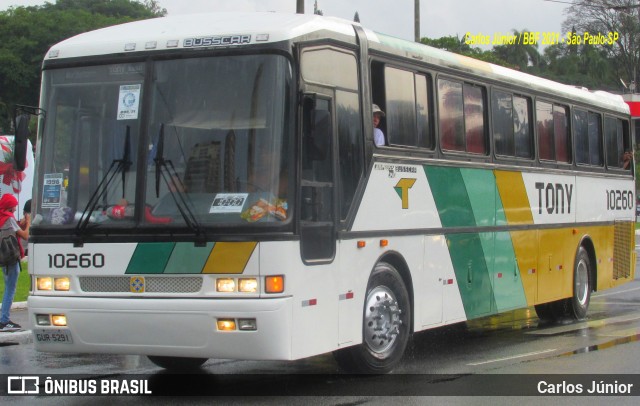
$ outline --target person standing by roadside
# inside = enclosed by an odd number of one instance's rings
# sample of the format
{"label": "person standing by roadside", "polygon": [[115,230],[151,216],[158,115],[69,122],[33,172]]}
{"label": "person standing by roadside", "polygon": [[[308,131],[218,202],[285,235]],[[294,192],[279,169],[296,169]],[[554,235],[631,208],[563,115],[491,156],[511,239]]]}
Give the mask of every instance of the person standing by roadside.
{"label": "person standing by roadside", "polygon": [[27,240],[29,236],[30,222],[30,216],[26,221],[26,225],[24,230],[19,226],[14,216],[18,203],[15,197],[10,194],[4,194],[0,200],[0,256],[5,286],[0,313],[0,332],[8,332],[17,331],[23,329],[20,325],[10,320],[10,312],[16,290],[18,278],[21,270],[20,261],[24,253],[19,241],[20,238]]}
{"label": "person standing by roadside", "polygon": [[[30,225],[31,221],[31,198],[24,203],[23,209],[23,215],[21,219],[18,223],[19,227],[23,230],[26,230],[28,225]],[[28,241],[21,238],[20,244],[22,248],[23,252],[23,257],[28,256]]]}

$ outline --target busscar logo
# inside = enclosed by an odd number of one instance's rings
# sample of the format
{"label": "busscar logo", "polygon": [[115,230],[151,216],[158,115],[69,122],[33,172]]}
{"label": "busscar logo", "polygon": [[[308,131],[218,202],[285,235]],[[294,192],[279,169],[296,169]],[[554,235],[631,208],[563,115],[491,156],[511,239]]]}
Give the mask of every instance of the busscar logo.
{"label": "busscar logo", "polygon": [[40,390],[39,383],[39,377],[29,376],[9,376],[8,379],[8,394],[39,394]]}

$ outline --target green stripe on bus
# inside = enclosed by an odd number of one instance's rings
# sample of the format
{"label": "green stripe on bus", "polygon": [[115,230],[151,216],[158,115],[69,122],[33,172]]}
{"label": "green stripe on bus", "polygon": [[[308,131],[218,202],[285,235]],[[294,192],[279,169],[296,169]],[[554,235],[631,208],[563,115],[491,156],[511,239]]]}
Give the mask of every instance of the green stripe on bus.
{"label": "green stripe on bus", "polygon": [[171,255],[164,271],[167,274],[200,274],[202,271],[210,255],[215,243],[210,242],[204,247],[195,247],[193,242],[177,243]]}
{"label": "green stripe on bus", "polygon": [[[527,302],[518,267],[510,234],[506,232],[496,233],[480,233],[452,234],[446,235],[450,254],[466,314],[469,319],[507,310],[526,306]],[[443,227],[484,227],[507,224],[503,206],[493,171],[480,169],[432,167],[424,167],[438,209]]]}
{"label": "green stripe on bus", "polygon": [[[494,275],[493,282],[495,298],[498,312],[519,308],[526,307],[527,303],[526,297],[519,267],[517,263],[511,233],[507,232],[500,232],[495,234],[494,263]],[[496,225],[503,226],[508,224],[504,208],[498,188],[497,182],[495,182],[496,198]]]}
{"label": "green stripe on bus", "polygon": [[476,224],[468,194],[459,168],[427,166],[423,166],[437,207],[441,222],[443,227],[474,227]]}
{"label": "green stripe on bus", "polygon": [[[447,244],[457,281],[459,290],[467,318],[471,319],[489,314],[496,308],[490,276],[487,266],[484,246],[491,246],[492,233],[481,234],[477,233],[462,233],[458,234],[446,234]],[[462,172],[460,168],[424,166],[425,171],[443,227],[476,227],[477,223],[472,204]],[[480,182],[488,175],[477,170],[465,171],[465,175],[470,183]],[[474,196],[474,203],[479,205],[478,210],[479,221],[484,222],[483,216],[489,218],[494,215],[488,215],[486,209],[480,201],[475,201],[480,196]],[[476,189],[473,193],[480,193]]]}
{"label": "green stripe on bus", "polygon": [[501,312],[518,308],[522,308],[528,306],[519,268],[517,264],[511,236],[509,232],[498,232],[494,234],[494,259],[492,276],[492,282],[497,311]]}
{"label": "green stripe on bus", "polygon": [[176,244],[174,243],[138,243],[125,274],[158,274],[163,273],[169,258]]}
{"label": "green stripe on bus", "polygon": [[491,238],[491,233],[480,234],[476,233],[446,234],[447,242],[459,290],[467,318],[471,319],[491,314],[496,308],[492,285],[489,275],[481,240],[483,238]]}
{"label": "green stripe on bus", "polygon": [[475,221],[475,226],[491,226],[495,225],[496,208],[496,194],[495,177],[492,171],[488,170],[470,169],[462,168],[460,171],[468,197]]}

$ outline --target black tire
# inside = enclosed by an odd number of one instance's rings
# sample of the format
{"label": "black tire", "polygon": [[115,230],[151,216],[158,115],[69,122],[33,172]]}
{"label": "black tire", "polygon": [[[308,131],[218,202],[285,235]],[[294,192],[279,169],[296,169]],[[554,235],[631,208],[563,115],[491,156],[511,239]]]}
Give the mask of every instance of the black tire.
{"label": "black tire", "polygon": [[556,319],[555,313],[552,307],[552,303],[545,303],[539,304],[534,306],[536,312],[539,319],[543,321],[555,321]]}
{"label": "black tire", "polygon": [[359,345],[335,351],[334,356],[343,371],[354,373],[381,374],[390,372],[401,360],[407,345],[410,333],[411,310],[408,292],[400,274],[392,265],[382,262],[377,264],[369,279],[364,305],[363,318],[363,342]]}
{"label": "black tire", "polygon": [[581,246],[577,252],[574,267],[572,297],[551,302],[535,305],[535,309],[538,316],[541,320],[555,322],[568,317],[577,320],[585,319],[587,313],[592,289],[591,282],[591,267],[589,257],[585,249]]}
{"label": "black tire", "polygon": [[186,371],[198,369],[209,359],[205,358],[193,358],[179,357],[157,356],[147,356],[148,359],[153,363],[158,366],[169,370],[182,371]]}
{"label": "black tire", "polygon": [[571,298],[567,299],[567,312],[569,316],[577,320],[585,319],[589,305],[592,288],[592,277],[590,260],[587,251],[581,246],[576,255],[574,266],[573,289],[573,293]]}
{"label": "black tire", "polygon": [[555,322],[560,321],[568,316],[568,299],[562,299],[555,301],[537,305],[535,305],[535,309],[538,316],[540,320],[551,322]]}

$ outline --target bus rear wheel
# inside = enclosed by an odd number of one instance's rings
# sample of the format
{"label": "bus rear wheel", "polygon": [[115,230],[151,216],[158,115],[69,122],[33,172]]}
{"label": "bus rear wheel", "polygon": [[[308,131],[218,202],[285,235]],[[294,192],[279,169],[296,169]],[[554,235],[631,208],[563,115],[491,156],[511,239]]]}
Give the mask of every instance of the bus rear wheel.
{"label": "bus rear wheel", "polygon": [[588,253],[583,247],[580,247],[577,253],[574,268],[572,297],[559,300],[553,302],[535,305],[535,309],[538,316],[541,320],[550,321],[557,321],[568,317],[577,320],[585,319],[587,313],[592,289],[591,279],[591,265]]}
{"label": "bus rear wheel", "polygon": [[197,369],[209,359],[205,358],[195,358],[179,357],[157,356],[147,356],[148,359],[154,364],[160,367],[170,370],[181,371],[185,371]]}
{"label": "bus rear wheel", "polygon": [[591,266],[589,256],[586,250],[582,247],[580,247],[577,253],[574,267],[573,290],[573,296],[567,300],[568,315],[577,320],[580,320],[585,318],[587,314],[592,288],[591,283]]}
{"label": "bus rear wheel", "polygon": [[393,266],[387,263],[381,262],[375,268],[369,280],[364,304],[363,321],[363,342],[359,345],[335,351],[334,355],[341,368],[347,372],[381,374],[390,372],[401,360],[407,345],[410,333],[411,310],[408,292],[400,274]]}

